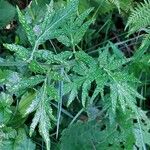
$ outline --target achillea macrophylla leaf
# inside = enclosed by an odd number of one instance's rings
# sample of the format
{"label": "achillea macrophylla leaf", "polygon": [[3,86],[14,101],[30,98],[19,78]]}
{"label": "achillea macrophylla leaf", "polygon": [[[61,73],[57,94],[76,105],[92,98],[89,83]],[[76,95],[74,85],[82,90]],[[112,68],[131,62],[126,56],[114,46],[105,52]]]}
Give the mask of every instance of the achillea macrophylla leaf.
{"label": "achillea macrophylla leaf", "polygon": [[150,145],[150,138],[149,140],[150,135],[149,131],[150,127],[150,121],[148,116],[147,115],[147,111],[144,111],[140,108],[138,108],[138,114],[136,118],[134,118],[138,120],[136,121],[138,122],[134,123],[134,133],[136,138],[136,142],[135,145],[141,149],[144,149],[142,148],[146,146],[144,145]]}
{"label": "achillea macrophylla leaf", "polygon": [[[34,118],[33,117],[32,122],[30,126],[30,133],[29,133],[31,137],[33,133],[40,120],[41,114],[41,112],[38,108],[35,113]],[[31,107],[31,106],[30,105],[30,107]]]}
{"label": "achillea macrophylla leaf", "polygon": [[54,53],[48,50],[45,50],[43,49],[35,52],[35,56],[39,61],[44,60],[45,61],[51,59],[53,60],[54,54]]}
{"label": "achillea macrophylla leaf", "polygon": [[23,78],[18,81],[19,82],[13,85],[11,86],[13,87],[9,87],[8,90],[13,93],[17,93],[25,90],[29,88],[32,88],[38,84],[44,81],[44,77],[41,75],[35,75],[37,76],[33,76],[29,78]]}
{"label": "achillea macrophylla leaf", "polygon": [[[80,87],[82,89],[82,93],[81,98],[83,107],[86,107],[86,104],[92,104],[95,99],[98,95],[100,93],[102,99],[103,99],[105,86],[109,86],[111,90],[110,92],[110,96],[112,101],[112,108],[114,112],[116,111],[117,107],[121,107],[124,113],[127,110],[125,109],[129,107],[134,111],[135,111],[136,105],[135,106],[136,100],[136,98],[143,99],[143,97],[137,92],[135,86],[134,88],[133,84],[138,83],[140,83],[138,79],[137,79],[131,74],[130,74],[126,71],[124,71],[124,65],[130,61],[123,56],[112,54],[107,49],[103,51],[100,51],[99,57],[97,62],[90,56],[82,51],[78,52],[77,51],[75,55],[76,59],[76,62],[75,62],[72,70],[77,74],[75,79],[79,78],[83,81],[79,85],[73,77],[71,82],[66,84],[67,86],[68,84],[70,88],[71,89],[67,91],[71,93],[70,94],[68,101],[69,106],[77,96]],[[90,87],[93,82],[96,82],[96,86],[92,96],[90,98],[88,94],[89,93]]]}
{"label": "achillea macrophylla leaf", "polygon": [[49,130],[51,127],[50,118],[47,113],[45,109],[44,108],[40,108],[43,110],[41,112],[42,114],[40,118],[39,127],[39,132],[40,134],[43,138],[46,144],[46,149],[49,150],[50,150],[50,136],[49,138],[50,134],[49,136]]}
{"label": "achillea macrophylla leaf", "polygon": [[58,92],[56,88],[55,89],[54,85],[51,85],[47,86],[47,93],[50,98],[51,99],[58,100]]}
{"label": "achillea macrophylla leaf", "polygon": [[[31,136],[35,129],[38,124],[39,126],[39,132],[40,134],[43,138],[46,144],[46,146],[47,150],[50,150],[50,144],[49,131],[51,128],[51,121],[55,121],[55,118],[52,113],[53,113],[52,109],[50,105],[50,101],[54,98],[54,92],[51,87],[51,89],[47,90],[48,86],[47,84],[47,80],[45,78],[45,80],[42,87],[41,86],[40,90],[36,92],[36,96],[35,98],[27,109],[26,111],[26,115],[31,113],[35,111],[35,114],[30,127],[30,136]],[[47,95],[51,95],[50,97]]]}
{"label": "achillea macrophylla leaf", "polygon": [[46,61],[46,63],[51,64],[55,64],[53,63],[60,64],[66,65],[66,62],[71,58],[73,53],[68,51],[65,51],[58,54],[57,55],[52,52],[48,50],[38,50],[40,51],[36,51],[35,54],[35,58],[39,60],[40,61]]}
{"label": "achillea macrophylla leaf", "polygon": [[18,7],[17,8],[17,9],[19,20],[23,27],[27,35],[29,41],[32,46],[33,46],[36,40],[36,37],[34,32],[32,28],[28,23],[25,17],[22,13]]}
{"label": "achillea macrophylla leaf", "polygon": [[85,21],[85,20],[93,9],[92,7],[91,9],[89,9],[84,12],[77,17],[76,14],[69,19],[68,22],[65,23],[61,28],[62,33],[57,37],[58,41],[59,41],[65,45],[68,46],[68,47],[77,45],[82,39],[85,33],[90,25],[93,21],[92,19],[91,19],[87,21]]}
{"label": "achillea macrophylla leaf", "polygon": [[54,71],[50,71],[49,74],[50,77],[51,75],[51,79],[56,80],[54,81],[59,81],[63,80],[63,79],[60,74],[59,72]]}
{"label": "achillea macrophylla leaf", "polygon": [[0,94],[0,125],[4,125],[8,122],[11,117],[12,114],[11,105],[13,103],[13,99],[12,99],[11,95],[7,94],[3,92],[1,93]]}
{"label": "achillea macrophylla leaf", "polygon": [[116,55],[115,54],[111,55],[108,49],[110,47],[106,47],[106,49],[102,51],[100,49],[99,54],[99,59],[98,57],[99,66],[103,68],[104,67],[105,69],[112,70],[121,69],[119,68],[123,67],[124,64],[125,66],[128,62],[132,61],[131,60],[124,57],[120,58]]}
{"label": "achillea macrophylla leaf", "polygon": [[59,29],[58,28],[65,22],[76,12],[78,7],[78,2],[79,4],[78,0],[71,0],[68,5],[64,8],[57,11],[50,11],[48,8],[48,11],[45,17],[44,21],[41,25],[42,32],[38,38],[36,40],[36,44],[39,45],[45,42],[46,40],[55,38],[57,34],[58,31],[59,33]]}
{"label": "achillea macrophylla leaf", "polygon": [[88,92],[90,88],[91,84],[91,81],[87,79],[83,84],[82,87],[82,103],[83,107],[86,107],[86,103],[88,98]]}
{"label": "achillea macrophylla leaf", "polygon": [[25,61],[29,58],[30,54],[30,51],[24,47],[19,45],[11,44],[3,44],[5,48],[9,49],[11,51],[15,52],[16,55],[20,58]]}
{"label": "achillea macrophylla leaf", "polygon": [[70,93],[68,100],[67,105],[69,108],[69,105],[73,102],[75,98],[78,94],[77,88],[75,83],[75,87],[72,88],[70,92]]}
{"label": "achillea macrophylla leaf", "polygon": [[118,83],[113,81],[115,83],[110,84],[110,91],[111,89],[110,95],[112,103],[112,107],[115,114],[117,107],[121,107],[123,112],[125,113],[127,108],[131,108],[135,113],[137,111],[136,106],[136,98],[143,99],[144,99],[143,96],[138,93],[133,87],[128,84],[131,84],[126,82],[126,81]]}
{"label": "achillea macrophylla leaf", "polygon": [[11,72],[10,70],[5,70],[7,69],[4,70],[0,69],[0,84],[3,84],[7,81],[7,77],[8,79]]}
{"label": "achillea macrophylla leaf", "polygon": [[84,62],[86,66],[87,65],[91,67],[95,66],[96,62],[93,58],[84,52],[82,51],[77,52],[75,54],[76,60],[80,62]]}
{"label": "achillea macrophylla leaf", "polygon": [[69,94],[68,103],[67,101],[67,106],[69,106],[74,100],[78,95],[78,91],[82,85],[84,83],[85,79],[81,77],[77,77],[73,79],[73,80],[68,82],[64,84],[64,94]]}
{"label": "achillea macrophylla leaf", "polygon": [[104,88],[106,85],[109,79],[108,78],[106,75],[101,73],[101,72],[98,71],[96,72],[97,76],[95,78],[96,83],[96,87],[91,98],[90,99],[90,103],[92,104],[94,100],[98,95],[100,92],[100,95],[103,101],[104,93]]}
{"label": "achillea macrophylla leaf", "polygon": [[26,110],[25,115],[27,115],[31,113],[37,109],[40,102],[41,101],[42,89],[40,91],[36,91],[36,94],[30,105]]}
{"label": "achillea macrophylla leaf", "polygon": [[29,65],[30,66],[28,66],[31,72],[42,74],[46,74],[48,69],[48,67],[44,65],[39,63],[35,60],[32,60]]}
{"label": "achillea macrophylla leaf", "polygon": [[134,83],[132,84],[137,83],[142,83],[132,74],[127,73],[129,72],[122,71],[119,71],[112,73],[113,77],[119,82],[125,82],[123,81]]}

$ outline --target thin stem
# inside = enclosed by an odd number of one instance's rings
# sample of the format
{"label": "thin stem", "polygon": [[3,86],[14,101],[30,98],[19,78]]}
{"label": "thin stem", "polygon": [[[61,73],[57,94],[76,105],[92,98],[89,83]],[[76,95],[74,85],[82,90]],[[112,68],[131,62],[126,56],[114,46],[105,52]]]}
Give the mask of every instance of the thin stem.
{"label": "thin stem", "polygon": [[38,47],[37,43],[35,43],[34,47],[29,59],[27,61],[28,63],[32,61],[34,56],[34,54],[36,50]]}
{"label": "thin stem", "polygon": [[54,50],[55,54],[57,54],[57,51],[52,41],[50,40],[49,39],[51,46],[52,44],[52,46]]}
{"label": "thin stem", "polygon": [[84,108],[82,108],[76,115],[70,123],[69,125],[72,125],[81,114],[84,110]]}
{"label": "thin stem", "polygon": [[[63,113],[69,117],[72,118],[74,118],[73,115],[63,108],[61,109],[62,113]],[[58,109],[58,105],[52,102],[51,103],[54,107]]]}
{"label": "thin stem", "polygon": [[[63,94],[63,81],[61,81],[63,80],[59,81],[59,97],[58,110],[58,114],[57,125],[56,136],[56,140],[58,138],[59,130],[60,121],[62,108],[62,102],[63,98],[62,100]],[[61,75],[62,77],[64,73],[64,68],[62,67],[60,71]]]}
{"label": "thin stem", "polygon": [[[96,45],[88,49],[85,50],[90,52],[87,53],[90,54],[94,53],[98,51],[97,49],[93,51],[89,51],[97,47],[107,43],[109,41],[114,39],[116,38],[112,38],[108,40],[107,40],[102,43]],[[141,35],[137,37],[131,38],[127,40],[113,44],[116,46],[119,46],[131,41],[135,40],[144,36],[144,34]],[[122,35],[124,35],[123,33]]]}

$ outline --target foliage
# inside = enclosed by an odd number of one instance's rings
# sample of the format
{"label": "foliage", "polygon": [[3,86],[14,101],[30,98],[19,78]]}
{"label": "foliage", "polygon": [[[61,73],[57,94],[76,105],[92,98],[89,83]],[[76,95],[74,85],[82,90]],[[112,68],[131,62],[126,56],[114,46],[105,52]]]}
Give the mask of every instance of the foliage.
{"label": "foliage", "polygon": [[14,19],[16,12],[15,6],[14,8],[10,3],[6,1],[0,0],[0,15],[1,13],[0,20],[0,30],[3,26],[4,28],[10,21]]}
{"label": "foliage", "polygon": [[131,14],[128,20],[128,22],[126,26],[129,26],[130,33],[132,33],[142,28],[144,28],[148,26],[149,26],[150,22],[149,23],[149,18],[146,18],[150,16],[148,15],[150,10],[149,11],[150,2],[146,0],[143,2],[145,3],[138,4],[136,8],[134,8],[131,12]]}
{"label": "foliage", "polygon": [[[0,38],[0,45],[2,48],[2,53],[0,56],[0,119],[0,149],[20,150],[25,149],[44,149],[49,150],[53,149],[70,150],[87,150],[96,149],[101,150],[114,149],[118,150],[125,149],[129,150],[137,148],[147,150],[150,146],[149,122],[148,91],[149,85],[150,59],[148,51],[149,43],[149,20],[148,16],[150,9],[148,0],[140,3],[136,3],[131,0],[107,0],[103,1],[97,0],[90,1],[68,0],[53,1],[53,0],[34,0],[29,3],[21,2],[27,7],[21,11],[21,5],[13,6],[19,2],[4,1],[0,1],[1,6],[7,7],[6,11],[0,8],[2,15],[0,19],[0,26],[3,27],[2,34]],[[134,38],[130,39],[129,35],[137,36],[135,32],[141,30],[147,31],[143,40]],[[15,18],[14,29],[5,28],[12,23]],[[117,23],[121,17],[123,26],[119,28]],[[129,30],[126,34],[124,30],[125,22],[127,22],[126,26]],[[113,34],[116,40],[109,40]],[[128,40],[124,39],[128,33]],[[128,22],[126,19],[130,12]],[[4,15],[5,11],[10,13]],[[18,17],[14,18],[17,12]],[[124,35],[120,37],[120,32]],[[120,43],[120,39],[125,41]],[[130,51],[134,49],[137,51]]]}

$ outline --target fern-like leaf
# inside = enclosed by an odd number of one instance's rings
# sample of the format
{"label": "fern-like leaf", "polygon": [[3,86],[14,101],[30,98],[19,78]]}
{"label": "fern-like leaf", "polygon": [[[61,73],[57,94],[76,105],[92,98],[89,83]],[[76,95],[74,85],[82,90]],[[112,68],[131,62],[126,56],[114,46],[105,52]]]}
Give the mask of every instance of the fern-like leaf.
{"label": "fern-like leaf", "polygon": [[25,17],[22,13],[18,7],[17,8],[19,20],[23,27],[27,35],[28,39],[32,46],[34,45],[36,37],[34,32],[32,28],[28,23]]}
{"label": "fern-like leaf", "polygon": [[127,23],[126,28],[129,27],[129,34],[135,33],[134,32],[146,27],[148,27],[150,24],[150,15],[149,17],[150,11],[150,1],[148,0],[144,0],[144,2],[137,5],[137,7],[131,11],[131,14],[129,18]]}
{"label": "fern-like leaf", "polygon": [[[52,99],[49,99],[47,91],[47,81],[46,79],[41,88],[40,91],[37,91],[37,94],[35,99],[34,99],[29,107],[26,111],[25,115],[29,114],[36,110],[35,114],[30,127],[30,137],[34,131],[38,123],[39,125],[39,132],[43,138],[46,144],[47,150],[50,150],[50,144],[49,131],[51,127],[51,120],[55,120],[54,116],[52,114],[52,109],[50,105],[50,100]],[[53,93],[52,91],[51,96],[52,94],[51,98],[55,97],[52,95]]]}
{"label": "fern-like leaf", "polygon": [[89,9],[87,10],[77,17],[76,16],[75,14],[71,19],[70,17],[70,20],[68,22],[61,27],[62,33],[57,39],[65,45],[68,46],[74,46],[78,44],[81,40],[89,26],[93,21],[94,20],[90,20],[85,22],[84,21],[89,14],[93,9]]}

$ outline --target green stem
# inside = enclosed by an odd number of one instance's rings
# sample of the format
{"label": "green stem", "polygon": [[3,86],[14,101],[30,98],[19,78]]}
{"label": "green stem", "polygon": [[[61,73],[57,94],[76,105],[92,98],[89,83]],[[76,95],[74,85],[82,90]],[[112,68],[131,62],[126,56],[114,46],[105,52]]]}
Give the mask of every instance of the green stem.
{"label": "green stem", "polygon": [[[63,80],[59,81],[59,96],[58,109],[58,116],[57,123],[56,136],[56,140],[58,138],[59,130],[60,121],[62,109],[62,105],[63,97],[62,99],[63,95],[63,81],[61,81]],[[62,67],[60,71],[61,76],[63,77],[64,72],[64,68]]]}
{"label": "green stem", "polygon": [[76,115],[70,123],[69,125],[72,125],[82,113],[84,110],[84,108],[82,108]]}
{"label": "green stem", "polygon": [[28,63],[32,61],[34,56],[34,54],[36,50],[38,47],[37,43],[35,43],[34,47],[29,59],[27,61]]}

